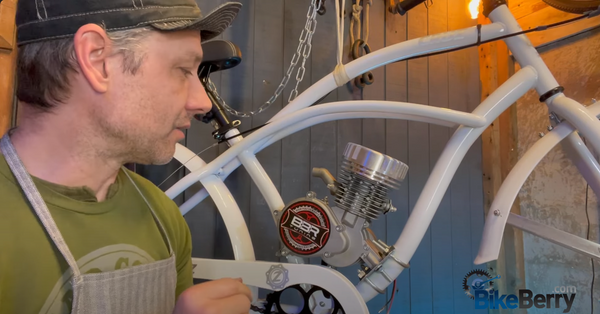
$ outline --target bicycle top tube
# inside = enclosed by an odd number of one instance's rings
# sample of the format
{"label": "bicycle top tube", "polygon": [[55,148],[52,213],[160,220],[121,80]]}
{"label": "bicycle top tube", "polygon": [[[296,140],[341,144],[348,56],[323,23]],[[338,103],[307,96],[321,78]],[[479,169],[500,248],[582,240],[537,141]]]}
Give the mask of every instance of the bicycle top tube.
{"label": "bicycle top tube", "polygon": [[[506,26],[500,23],[494,23],[481,26],[481,29],[475,26],[421,37],[401,42],[379,49],[359,58],[345,64],[345,68],[346,72],[349,77],[356,77],[374,69],[384,66],[393,62],[400,61],[412,57],[434,52],[442,51],[473,44],[482,41],[489,40],[500,37],[507,34]],[[295,99],[283,108],[274,116],[269,121],[269,123],[311,105],[316,102],[328,93],[337,88],[336,82],[332,72],[322,78],[296,97]]]}

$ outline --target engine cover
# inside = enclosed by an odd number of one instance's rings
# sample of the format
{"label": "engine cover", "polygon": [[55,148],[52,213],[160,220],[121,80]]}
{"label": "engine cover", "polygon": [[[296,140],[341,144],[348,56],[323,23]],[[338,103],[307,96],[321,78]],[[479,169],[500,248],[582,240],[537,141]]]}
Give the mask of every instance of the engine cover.
{"label": "engine cover", "polygon": [[293,254],[304,256],[311,256],[316,255],[323,250],[330,240],[332,234],[332,230],[335,226],[331,219],[329,207],[323,202],[315,198],[311,198],[307,197],[298,199],[290,203],[282,212],[279,222],[279,235],[282,242]]}
{"label": "engine cover", "polygon": [[[299,198],[289,203],[279,214],[278,227],[279,238],[285,247],[281,250],[282,255],[292,254],[301,257],[319,257],[330,266],[339,267],[346,267],[362,260],[369,266],[374,265],[381,256],[381,250],[385,251],[386,245],[377,240],[368,227],[368,222],[363,218],[337,207],[330,207],[325,200],[319,200],[314,192],[308,192],[306,197]],[[381,245],[382,250],[378,249]]]}

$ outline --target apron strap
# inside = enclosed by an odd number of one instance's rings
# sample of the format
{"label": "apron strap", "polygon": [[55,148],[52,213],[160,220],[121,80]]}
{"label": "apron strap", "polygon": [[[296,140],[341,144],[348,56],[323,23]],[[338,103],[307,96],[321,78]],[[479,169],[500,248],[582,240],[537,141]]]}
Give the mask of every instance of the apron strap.
{"label": "apron strap", "polygon": [[150,203],[135,183],[127,171],[126,167],[122,167],[122,171],[124,172],[131,182],[143,199],[149,208],[161,232],[165,238],[166,238],[170,256],[174,254],[170,240],[166,231],[160,220],[158,218],[153,208]]}
{"label": "apron strap", "polygon": [[[72,270],[75,284],[81,283],[81,272],[63,237],[51,215],[42,197],[36,187],[31,177],[25,168],[10,140],[9,134],[12,132],[6,132],[0,141],[0,148],[5,156],[8,164],[23,190],[49,235],[62,255],[65,259]],[[143,199],[149,208],[161,232],[166,239],[170,255],[174,255],[173,247],[164,227],[147,199],[129,175],[126,169],[122,169]]]}
{"label": "apron strap", "polygon": [[74,285],[81,283],[81,275],[80,270],[64,239],[52,217],[43,199],[25,168],[9,138],[9,131],[2,138],[0,142],[0,148],[5,156],[8,164],[23,190],[49,235],[69,265],[73,273]]}

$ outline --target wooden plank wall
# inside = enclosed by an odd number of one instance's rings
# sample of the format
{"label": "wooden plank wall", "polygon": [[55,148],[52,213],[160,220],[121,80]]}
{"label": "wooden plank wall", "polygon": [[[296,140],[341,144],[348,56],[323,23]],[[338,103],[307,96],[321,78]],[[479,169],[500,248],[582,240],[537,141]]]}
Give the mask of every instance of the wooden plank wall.
{"label": "wooden plank wall", "polygon": [[[556,9],[550,6],[542,0],[509,0],[508,4],[511,11],[514,15],[523,30],[525,30],[574,18],[580,16],[577,14],[573,14]],[[534,47],[542,47],[563,39],[600,27],[600,16],[588,18],[571,23],[563,26],[542,31],[529,33],[527,34]]]}
{"label": "wooden plank wall", "polygon": [[0,136],[4,134],[11,125],[12,121],[13,113],[14,78],[17,52],[15,45],[16,39],[16,35],[14,23],[16,8],[16,0],[5,0],[0,3]]}
{"label": "wooden plank wall", "polygon": [[[347,142],[359,143],[408,163],[410,168],[408,175],[400,189],[389,194],[398,211],[374,222],[372,228],[378,236],[391,245],[397,240],[441,152],[455,129],[414,122],[382,119],[355,119],[323,123],[289,136],[260,153],[258,157],[286,202],[305,195],[311,189],[321,198],[329,193],[324,184],[309,175],[312,167],[325,167],[336,177]],[[411,262],[412,267],[401,274],[397,283],[398,290],[391,313],[475,313],[474,305],[461,288],[462,281],[466,273],[474,268],[473,260],[477,253],[483,225],[483,199],[481,142],[477,141],[460,167],[428,231]],[[258,108],[273,94],[288,67],[306,20],[309,0],[243,0],[244,7],[235,23],[222,37],[232,41],[242,49],[243,63],[232,70],[214,75],[213,79],[223,98],[235,109],[245,111]],[[480,102],[477,47],[464,50],[432,57],[394,63],[374,70],[374,83],[362,90],[350,84],[339,88],[330,93],[322,102],[366,99],[413,102],[471,112]],[[465,1],[436,0],[417,7],[405,16],[393,15],[386,10],[386,0],[373,0],[370,15],[369,43],[372,50],[424,36],[476,25],[477,21],[470,19]],[[272,261],[281,260],[275,253],[280,245],[266,204],[244,169],[240,168],[225,181],[239,205],[249,226],[258,259]],[[233,255],[223,223],[211,200],[207,199],[185,216],[193,233],[194,256],[232,259]],[[327,0],[327,14],[318,17],[318,26],[312,41],[312,55],[306,63],[305,79],[299,86],[300,92],[332,71],[336,63],[336,26],[334,1]],[[264,123],[286,104],[294,82],[295,72],[288,87],[270,109],[252,118],[241,118],[243,131]],[[198,152],[214,143],[210,136],[210,127],[194,121],[184,144]],[[173,163],[165,166],[140,168],[139,172],[159,183],[180,165]],[[352,10],[352,0],[347,0],[345,10],[345,41],[344,62],[349,62],[349,20]],[[372,313],[377,313],[389,298],[393,290],[389,287],[387,294],[378,296],[368,304]],[[200,154],[208,162],[227,149],[224,144]],[[358,280],[355,267],[340,269],[355,284]],[[192,195],[199,187],[195,186],[175,201],[180,202]],[[165,189],[183,175],[183,170],[162,185]],[[320,259],[311,259],[310,263],[320,263]]]}

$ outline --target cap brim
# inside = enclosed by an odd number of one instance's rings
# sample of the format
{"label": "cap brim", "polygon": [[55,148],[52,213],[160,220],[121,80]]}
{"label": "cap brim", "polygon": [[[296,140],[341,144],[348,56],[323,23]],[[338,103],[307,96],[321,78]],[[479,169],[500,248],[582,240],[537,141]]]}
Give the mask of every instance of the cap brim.
{"label": "cap brim", "polygon": [[229,2],[221,5],[202,18],[194,20],[182,20],[156,23],[150,24],[155,28],[166,31],[171,31],[191,29],[197,30],[201,32],[201,41],[204,41],[212,39],[218,36],[230,26],[240,10],[243,4],[236,2]]}

